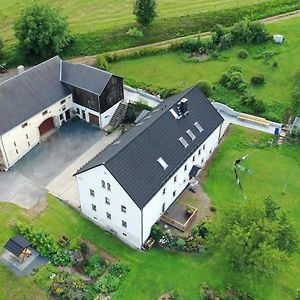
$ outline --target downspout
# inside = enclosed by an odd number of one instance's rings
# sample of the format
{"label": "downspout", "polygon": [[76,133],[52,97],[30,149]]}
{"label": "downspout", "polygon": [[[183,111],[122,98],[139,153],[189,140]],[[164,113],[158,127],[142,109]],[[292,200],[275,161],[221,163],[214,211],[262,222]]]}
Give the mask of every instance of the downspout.
{"label": "downspout", "polygon": [[98,99],[99,107],[99,118],[100,124],[99,125],[101,129],[103,129],[102,126],[102,121],[101,112],[100,97],[101,96],[97,95]]}
{"label": "downspout", "polygon": [[221,138],[221,133],[223,122],[222,122],[220,126],[219,133],[218,144],[220,144]]}
{"label": "downspout", "polygon": [[10,167],[9,161],[5,150],[2,138],[2,134],[0,137],[0,139],[2,147],[4,153],[3,153],[5,156],[6,161],[7,165],[8,166],[6,166],[8,170]]}
{"label": "downspout", "polygon": [[141,247],[143,247],[143,208],[141,211],[141,243],[142,243]]}

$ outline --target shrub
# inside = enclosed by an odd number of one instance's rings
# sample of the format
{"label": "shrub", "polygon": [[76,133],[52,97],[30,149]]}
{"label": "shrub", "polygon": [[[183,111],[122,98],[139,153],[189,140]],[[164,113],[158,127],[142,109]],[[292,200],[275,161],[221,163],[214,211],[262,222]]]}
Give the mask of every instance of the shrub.
{"label": "shrub", "polygon": [[69,253],[66,250],[60,249],[53,255],[52,254],[51,261],[55,266],[59,266],[59,265],[63,266],[67,266],[71,261],[71,257]]}
{"label": "shrub", "polygon": [[109,270],[109,273],[112,275],[117,277],[121,279],[122,278],[130,271],[130,267],[127,265],[119,262],[119,263],[114,264]]}
{"label": "shrub", "polygon": [[95,254],[89,258],[84,269],[84,273],[93,278],[100,276],[105,270],[107,266],[107,265],[104,259],[99,254]]}
{"label": "shrub", "polygon": [[274,61],[272,65],[273,68],[277,68],[278,66],[278,61]]}
{"label": "shrub", "polygon": [[97,55],[96,60],[96,64],[97,68],[99,68],[103,70],[107,71],[109,67],[109,65],[107,61],[107,60],[104,55]]}
{"label": "shrub", "polygon": [[212,31],[212,40],[215,45],[218,45],[220,43],[221,37],[225,35],[227,33],[227,29],[222,25],[221,24],[217,24],[212,28],[211,33]]}
{"label": "shrub", "polygon": [[261,99],[255,99],[257,100],[253,103],[253,107],[252,107],[255,113],[261,113],[265,112],[266,108],[265,110],[265,105],[263,100]]}
{"label": "shrub", "polygon": [[99,293],[108,294],[114,292],[118,289],[120,283],[120,279],[119,278],[108,273],[104,276],[100,277],[97,281],[94,286],[94,289]]}
{"label": "shrub", "polygon": [[209,206],[211,207],[209,208],[211,212],[216,212],[217,210],[217,208],[213,206]]}
{"label": "shrub", "polygon": [[228,33],[220,37],[220,48],[223,50],[230,49],[232,47],[233,43],[233,41],[231,33]]}
{"label": "shrub", "polygon": [[196,86],[208,97],[211,97],[213,92],[212,84],[208,81],[206,80],[202,80],[198,82]]}
{"label": "shrub", "polygon": [[0,58],[3,54],[4,43],[2,38],[0,35]]}
{"label": "shrub", "polygon": [[245,49],[241,49],[238,53],[238,57],[242,59],[246,59],[249,55],[248,51]]}
{"label": "shrub", "polygon": [[230,78],[228,84],[227,82],[227,87],[230,89],[237,90],[239,86],[243,83],[244,83],[242,76],[240,72],[233,72],[230,74]]}
{"label": "shrub", "polygon": [[256,86],[259,85],[263,85],[261,84],[265,83],[265,79],[263,74],[257,74],[259,75],[252,76],[251,80],[251,84]]}
{"label": "shrub", "polygon": [[154,224],[151,229],[151,237],[158,242],[162,237],[164,234],[163,230],[159,224]]}
{"label": "shrub", "polygon": [[247,92],[248,86],[245,82],[241,82],[243,83],[240,83],[236,89],[240,94],[243,94]]}
{"label": "shrub", "polygon": [[256,113],[261,113],[265,111],[265,105],[263,101],[264,100],[259,99],[253,95],[247,94],[243,94],[241,98],[241,104],[242,104],[250,108]]}
{"label": "shrub", "polygon": [[137,27],[133,27],[129,29],[126,34],[129,36],[134,37],[140,38],[144,36],[144,35],[143,31],[137,28]]}
{"label": "shrub", "polygon": [[57,273],[57,269],[52,264],[48,264],[46,265],[41,267],[38,271],[34,276],[34,282],[38,284],[41,288],[45,289],[49,289],[52,283],[50,276]]}
{"label": "shrub", "polygon": [[265,51],[263,54],[264,63],[267,64],[269,63],[270,58],[274,56],[276,54],[272,51]]}
{"label": "shrub", "polygon": [[170,292],[170,300],[181,300],[183,299],[181,294],[179,290],[177,289]]}

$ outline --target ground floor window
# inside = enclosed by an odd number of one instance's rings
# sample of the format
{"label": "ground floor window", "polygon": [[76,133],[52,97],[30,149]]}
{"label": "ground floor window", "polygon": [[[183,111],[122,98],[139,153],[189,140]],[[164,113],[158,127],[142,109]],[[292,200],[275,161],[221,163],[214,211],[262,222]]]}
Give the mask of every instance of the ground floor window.
{"label": "ground floor window", "polygon": [[108,219],[111,219],[111,214],[107,212],[106,211],[106,215]]}
{"label": "ground floor window", "polygon": [[92,207],[93,211],[96,211],[96,205],[92,204]]}

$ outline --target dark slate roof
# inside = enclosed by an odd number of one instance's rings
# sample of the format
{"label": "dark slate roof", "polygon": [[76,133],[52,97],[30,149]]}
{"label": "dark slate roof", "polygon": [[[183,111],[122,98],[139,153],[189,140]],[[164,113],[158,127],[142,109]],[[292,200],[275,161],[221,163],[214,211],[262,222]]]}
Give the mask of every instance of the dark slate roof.
{"label": "dark slate roof", "polygon": [[107,72],[93,67],[81,64],[73,64],[66,62],[62,62],[62,75],[61,79],[64,83],[86,90],[95,94],[100,95],[108,83],[110,79],[113,75]]}
{"label": "dark slate roof", "polygon": [[[223,121],[222,117],[198,88],[194,87],[179,94],[169,98],[163,102],[154,110],[140,123],[120,137],[120,139],[102,152],[76,173],[79,174],[102,164],[106,167],[141,210],[151,199],[184,162],[211,134]],[[176,109],[176,105],[183,98],[187,98],[189,114],[179,120],[175,119],[169,110],[172,108]],[[189,144],[186,149],[179,141],[179,137],[184,137]],[[168,166],[165,170],[157,161],[161,156]],[[197,137],[192,141],[186,132],[190,128]],[[194,126],[194,123],[198,121],[204,130],[200,133]]]}
{"label": "dark slate roof", "polygon": [[193,166],[189,174],[189,176],[194,177],[196,177],[201,168],[201,167],[197,165],[193,165]]}
{"label": "dark slate roof", "polygon": [[23,251],[25,249],[31,246],[32,245],[31,242],[27,241],[23,236],[19,235],[18,235],[8,240],[4,247],[6,249],[18,257]]}
{"label": "dark slate roof", "polygon": [[0,84],[0,135],[17,126],[48,107],[70,94],[70,92],[66,86],[60,82],[60,69],[61,59],[57,56],[44,62]]}

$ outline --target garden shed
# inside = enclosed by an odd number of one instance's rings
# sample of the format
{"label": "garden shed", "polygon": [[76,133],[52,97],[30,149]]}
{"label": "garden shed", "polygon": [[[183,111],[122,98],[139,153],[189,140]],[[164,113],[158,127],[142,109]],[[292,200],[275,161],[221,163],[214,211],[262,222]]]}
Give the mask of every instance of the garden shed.
{"label": "garden shed", "polygon": [[22,236],[21,235],[17,235],[8,240],[6,244],[5,243],[4,248],[10,252],[19,259],[20,262],[23,263],[26,257],[30,256],[31,254],[31,250],[30,252],[29,247],[33,244],[27,240]]}

